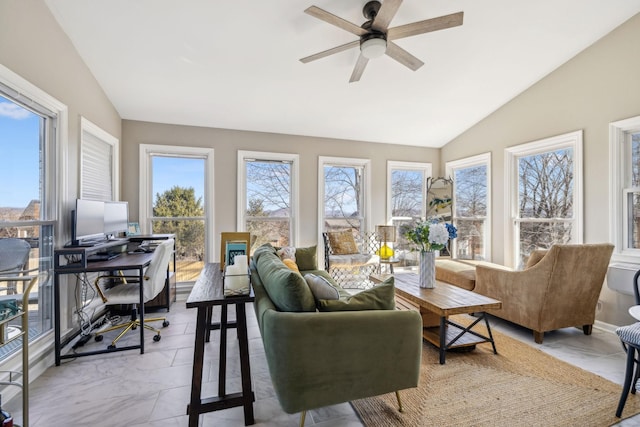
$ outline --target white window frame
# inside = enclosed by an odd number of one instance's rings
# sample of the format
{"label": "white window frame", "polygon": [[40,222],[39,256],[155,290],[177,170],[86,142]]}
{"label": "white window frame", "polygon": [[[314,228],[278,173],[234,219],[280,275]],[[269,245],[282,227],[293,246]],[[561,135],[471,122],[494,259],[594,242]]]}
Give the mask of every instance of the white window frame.
{"label": "white window frame", "polygon": [[[62,219],[69,218],[71,207],[71,201],[75,202],[75,198],[69,197],[68,187],[69,179],[68,156],[68,107],[44,91],[4,66],[0,63],[0,82],[9,89],[16,92],[10,96],[28,105],[35,103],[41,105],[56,114],[55,134],[55,147],[51,148],[48,154],[51,161],[47,171],[47,180],[45,192],[45,196],[49,199],[45,206],[47,210],[46,218],[53,219],[57,223],[54,227],[55,247],[61,246],[71,238],[71,221]],[[47,355],[50,354],[54,339],[54,327],[29,344],[29,361],[28,368],[33,379],[49,368]],[[69,332],[71,317],[67,298],[62,298],[59,309],[62,314],[60,326],[64,335]],[[11,356],[1,365],[3,370],[12,371],[21,370],[26,367],[22,367],[22,352],[18,351]],[[11,387],[7,391],[7,400],[18,393],[19,389],[14,392]]]}
{"label": "white window frame", "polygon": [[[324,169],[325,165],[330,165],[352,167],[363,167],[363,204],[362,208],[364,209],[363,218],[364,231],[371,230],[371,159],[351,158],[337,157],[319,156],[318,163],[318,227],[317,242],[323,242],[322,238],[324,219],[324,205],[325,189]],[[321,257],[318,257],[318,261],[321,262]]]}
{"label": "white window frame", "polygon": [[[118,139],[84,117],[81,117],[81,128],[80,171],[79,175],[80,179],[80,184],[79,193],[81,198],[86,198],[86,186],[85,182],[87,175],[92,173],[100,175],[102,171],[109,170],[110,176],[101,176],[105,179],[104,186],[99,197],[88,197],[95,199],[108,201],[115,200],[119,200],[120,194],[119,184],[120,180],[120,143]],[[85,156],[91,150],[89,138],[92,138],[109,147],[109,158],[99,160],[103,161],[108,164],[97,165],[97,167],[91,168],[84,162]]]}
{"label": "white window frame", "polygon": [[204,207],[205,213],[205,252],[206,262],[215,262],[219,257],[214,239],[214,226],[215,222],[214,203],[214,149],[208,148],[176,146],[141,144],[139,148],[139,216],[138,221],[143,233],[150,233],[151,208],[153,203],[152,176],[151,157],[164,155],[168,156],[190,158],[199,158],[205,160],[205,183],[204,187],[205,199]]}
{"label": "white window frame", "polygon": [[[486,166],[486,170],[487,174],[486,179],[486,216],[484,224],[483,237],[484,259],[491,262],[492,256],[491,240],[492,232],[492,211],[491,207],[492,203],[491,187],[492,183],[491,176],[492,176],[491,167],[491,152],[481,154],[457,160],[451,161],[445,163],[445,176],[451,177],[455,177],[455,171],[479,166]],[[453,186],[454,186],[453,197],[453,206],[452,217],[455,223],[456,213],[455,209],[456,203],[456,183],[454,179]],[[452,255],[456,253],[456,238],[453,241]]]}
{"label": "white window frame", "polygon": [[290,190],[291,203],[290,210],[290,246],[296,246],[299,239],[299,154],[238,150],[237,159],[237,221],[236,227],[238,231],[246,231],[246,223],[245,219],[246,207],[246,173],[245,162],[251,159],[269,161],[282,161],[291,163]]}
{"label": "white window frame", "polygon": [[630,191],[638,191],[638,189],[630,187],[628,179],[627,160],[631,158],[629,139],[631,133],[640,132],[640,116],[630,118],[614,122],[609,124],[609,153],[611,173],[609,183],[609,193],[610,197],[609,208],[610,229],[609,233],[610,239],[615,246],[612,261],[640,264],[640,249],[628,248],[628,220],[627,216],[628,210],[626,194]]}
{"label": "white window frame", "polygon": [[505,149],[505,168],[504,193],[506,198],[505,202],[505,218],[507,226],[505,228],[505,249],[504,256],[505,265],[513,267],[518,256],[515,252],[517,247],[517,237],[515,230],[518,217],[518,157],[529,156],[570,147],[573,151],[574,182],[573,187],[574,200],[573,207],[574,217],[572,223],[572,243],[583,243],[583,134],[582,129],[564,134],[514,146]]}
{"label": "white window frame", "polygon": [[405,220],[411,218],[401,217],[393,217],[392,206],[392,173],[396,170],[406,170],[423,172],[424,176],[423,189],[423,202],[421,205],[421,218],[426,217],[427,183],[427,178],[432,177],[432,163],[398,161],[388,160],[387,165],[386,204],[386,209],[385,224],[393,224],[393,220]]}

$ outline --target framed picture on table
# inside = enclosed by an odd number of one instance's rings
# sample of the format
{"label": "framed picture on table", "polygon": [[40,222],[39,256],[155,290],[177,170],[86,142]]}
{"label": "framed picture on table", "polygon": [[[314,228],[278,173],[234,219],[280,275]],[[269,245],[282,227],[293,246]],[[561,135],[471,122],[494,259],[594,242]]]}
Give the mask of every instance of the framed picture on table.
{"label": "framed picture on table", "polygon": [[249,256],[250,252],[250,232],[221,232],[220,259],[220,267],[223,271],[226,264],[233,264],[233,262],[227,262],[227,260],[232,260],[236,255],[241,254]]}
{"label": "framed picture on table", "polygon": [[129,222],[128,225],[127,236],[136,236],[141,234],[140,226],[138,222]]}

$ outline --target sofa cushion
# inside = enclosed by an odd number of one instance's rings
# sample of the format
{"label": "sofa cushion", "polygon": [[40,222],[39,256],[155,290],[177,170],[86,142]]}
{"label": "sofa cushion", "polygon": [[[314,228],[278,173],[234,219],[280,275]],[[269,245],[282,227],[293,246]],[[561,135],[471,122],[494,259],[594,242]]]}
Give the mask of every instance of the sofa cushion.
{"label": "sofa cushion", "polygon": [[475,287],[475,266],[449,259],[436,259],[436,279],[448,283],[452,284],[467,290],[473,290]]}
{"label": "sofa cushion", "polygon": [[526,269],[530,268],[537,264],[548,252],[548,250],[535,250],[533,251],[532,251],[527,261],[525,268]]}
{"label": "sofa cushion", "polygon": [[333,285],[326,279],[324,277],[309,273],[310,274],[305,274],[304,278],[309,286],[314,297],[316,301],[321,300],[337,300],[340,298],[340,294],[337,288]]}
{"label": "sofa cushion", "polygon": [[299,268],[294,260],[288,259],[283,259],[282,261],[285,265],[286,266],[293,271],[299,272]]}
{"label": "sofa cushion", "polygon": [[290,259],[294,261],[296,261],[296,255],[295,257],[296,248],[294,247],[286,246],[288,247],[284,247],[277,249],[276,248],[276,253],[282,260],[286,259]]}
{"label": "sofa cushion", "polygon": [[318,309],[321,311],[344,311],[367,310],[391,310],[395,309],[395,289],[393,275],[380,284],[372,288],[368,289],[347,297],[342,297],[337,300],[330,300],[324,299],[318,301]]}
{"label": "sofa cushion", "polygon": [[262,250],[256,260],[254,252],[254,261],[256,264],[256,268],[266,291],[276,307],[281,311],[294,312],[315,311],[316,307],[315,300],[311,291],[305,280],[300,273],[294,271],[288,268],[276,254],[272,247],[272,251]]}
{"label": "sofa cushion", "polygon": [[353,235],[352,231],[340,231],[338,232],[328,232],[327,234],[332,252],[335,255],[340,255],[355,254],[359,253],[358,248]]}
{"label": "sofa cushion", "polygon": [[361,254],[356,254],[332,255],[329,255],[330,264],[332,267],[347,266],[352,266],[350,265],[358,266],[370,264],[378,265],[380,261],[379,255],[367,254]]}
{"label": "sofa cushion", "polygon": [[309,270],[313,270],[317,269],[317,259],[316,255],[317,251],[316,245],[308,247],[300,247],[296,248],[296,261],[298,268],[302,271]]}

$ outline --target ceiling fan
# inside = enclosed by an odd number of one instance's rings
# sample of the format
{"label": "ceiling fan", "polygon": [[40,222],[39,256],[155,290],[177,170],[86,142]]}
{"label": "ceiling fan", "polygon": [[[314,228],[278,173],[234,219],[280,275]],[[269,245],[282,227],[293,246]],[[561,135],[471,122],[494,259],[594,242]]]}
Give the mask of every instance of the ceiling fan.
{"label": "ceiling fan", "polygon": [[388,26],[401,5],[402,0],[385,0],[383,4],[378,1],[368,1],[363,8],[363,14],[367,21],[359,26],[315,6],[306,9],[305,13],[345,30],[359,37],[359,39],[300,59],[301,63],[307,63],[360,45],[360,53],[349,82],[359,81],[369,60],[385,54],[414,71],[424,65],[422,61],[398,46],[393,41],[402,38],[462,25],[463,21],[463,12],[456,13],[390,28]]}

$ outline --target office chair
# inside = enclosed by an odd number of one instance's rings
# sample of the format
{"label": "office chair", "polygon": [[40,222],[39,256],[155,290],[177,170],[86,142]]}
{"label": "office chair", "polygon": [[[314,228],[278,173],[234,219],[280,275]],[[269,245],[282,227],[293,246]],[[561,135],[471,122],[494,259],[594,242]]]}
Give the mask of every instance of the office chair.
{"label": "office chair", "polygon": [[[27,265],[31,248],[30,244],[24,240],[15,238],[2,238],[0,241],[0,274],[5,277],[12,276],[18,276],[22,274],[22,271],[27,269]],[[7,282],[7,294],[16,294],[16,282]]]}
{"label": "office chair", "polygon": [[[130,321],[109,327],[103,330],[97,331],[95,337],[95,341],[102,341],[104,333],[119,329],[123,329],[107,348],[114,349],[118,340],[130,330],[136,329],[140,325],[140,321],[137,317],[137,307],[140,303],[139,276],[113,275],[102,275],[95,280],[95,288],[106,305],[134,305]],[[164,288],[167,276],[167,270],[174,245],[174,239],[167,239],[154,250],[154,257],[144,273],[143,292],[143,298],[145,303],[156,297]],[[156,333],[152,340],[157,341],[161,340],[160,331],[148,325],[148,322],[161,321],[164,328],[170,325],[165,316],[154,318],[144,319],[144,327]],[[110,280],[123,282],[107,289],[101,289],[100,282],[104,280]]]}

